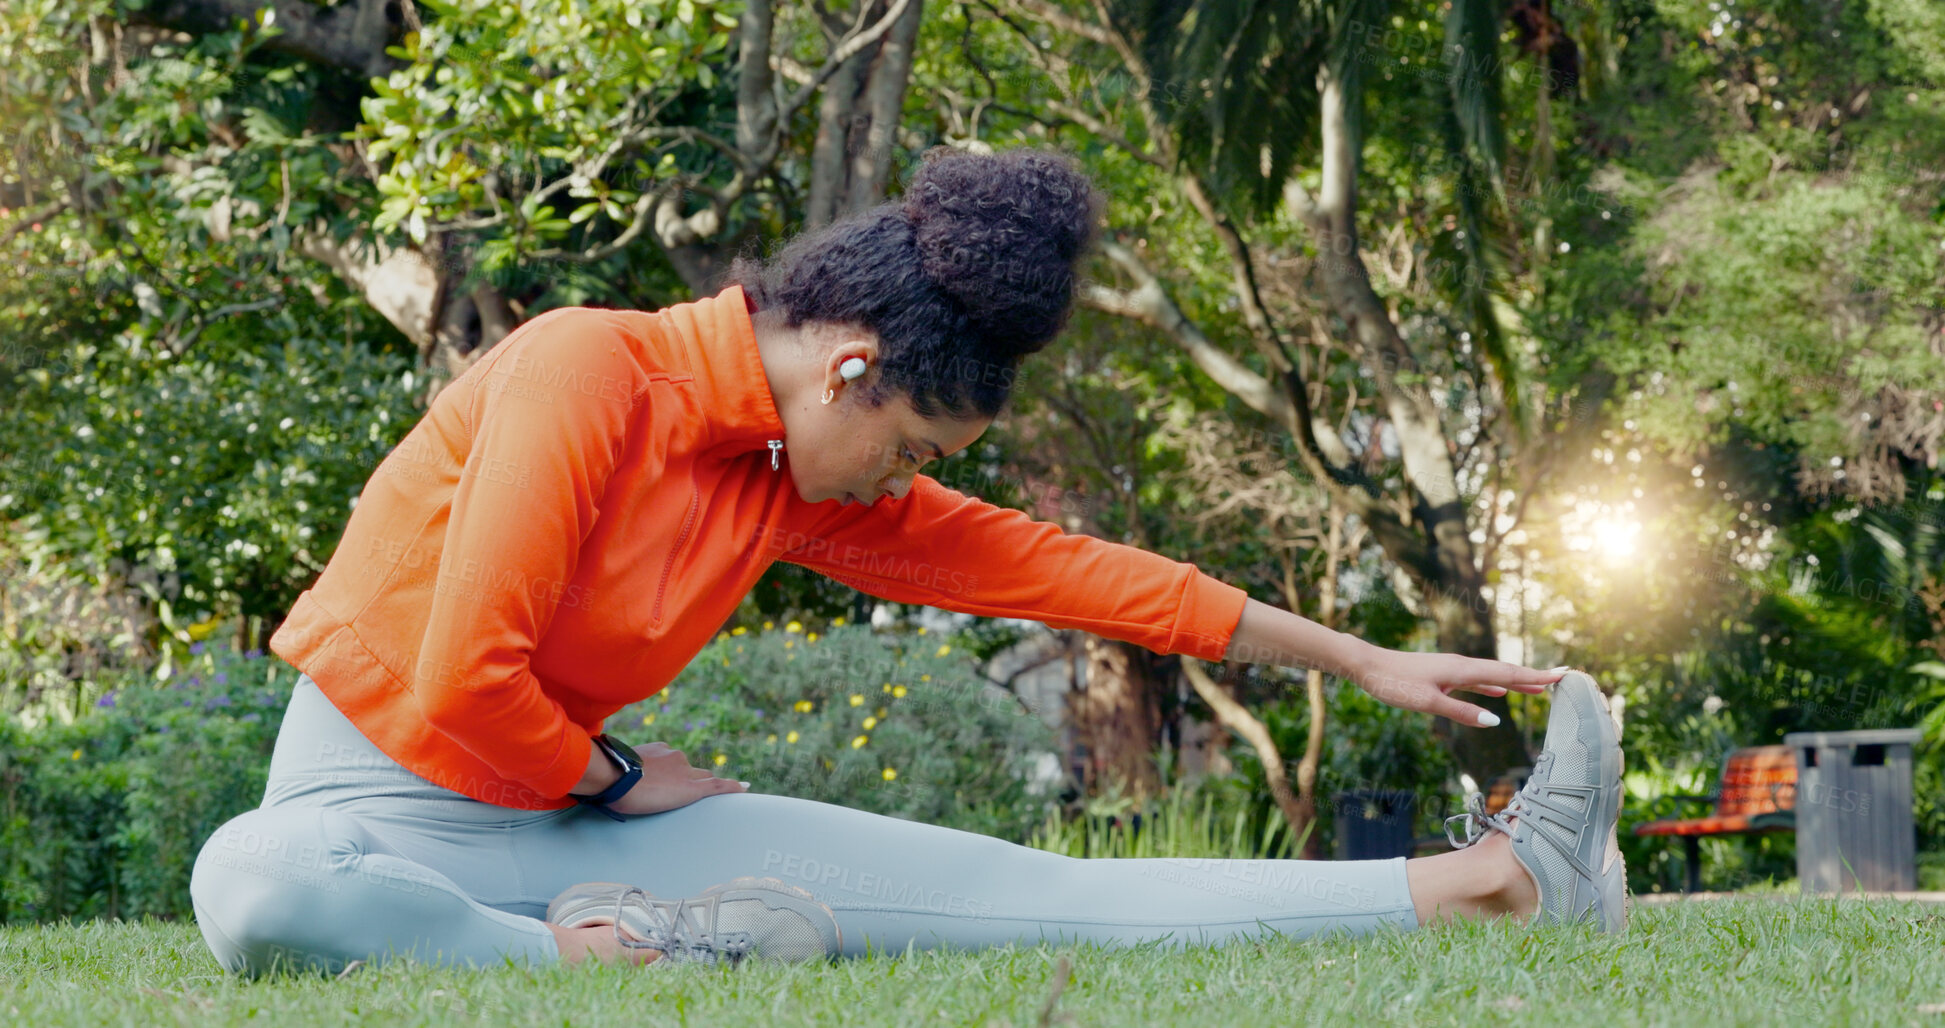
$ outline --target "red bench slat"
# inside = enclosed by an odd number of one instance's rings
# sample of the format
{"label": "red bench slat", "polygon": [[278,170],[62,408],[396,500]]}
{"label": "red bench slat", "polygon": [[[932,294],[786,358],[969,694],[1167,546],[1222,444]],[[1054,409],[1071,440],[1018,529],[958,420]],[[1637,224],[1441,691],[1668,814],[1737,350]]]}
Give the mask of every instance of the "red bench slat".
{"label": "red bench slat", "polygon": [[1771,818],[1758,825],[1754,820],[1763,815],[1793,811],[1796,787],[1796,759],[1791,747],[1778,745],[1743,748],[1732,753],[1725,764],[1713,814],[1704,818],[1666,819],[1635,826],[1635,834],[1646,836],[1693,836],[1786,830],[1790,827]]}

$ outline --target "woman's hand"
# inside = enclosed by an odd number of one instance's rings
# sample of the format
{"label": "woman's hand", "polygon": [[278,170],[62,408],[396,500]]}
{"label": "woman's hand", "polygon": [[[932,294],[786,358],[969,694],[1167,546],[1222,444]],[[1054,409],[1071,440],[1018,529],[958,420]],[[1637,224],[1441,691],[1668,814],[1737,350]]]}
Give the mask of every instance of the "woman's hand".
{"label": "woman's hand", "polygon": [[1447,695],[1454,689],[1501,697],[1511,690],[1538,694],[1566,670],[1538,671],[1499,661],[1445,654],[1408,653],[1381,648],[1292,613],[1249,598],[1224,657],[1241,663],[1262,663],[1319,669],[1349,678],[1374,697],[1391,706],[1447,717],[1466,725],[1490,727],[1498,722],[1486,710]]}
{"label": "woman's hand", "polygon": [[1469,726],[1491,727],[1499,723],[1497,717],[1482,708],[1449,695],[1457,689],[1488,696],[1505,696],[1510,690],[1536,694],[1561,677],[1565,669],[1535,670],[1500,661],[1449,654],[1404,652],[1372,647],[1351,677],[1361,688],[1382,702],[1395,707],[1443,716]]}
{"label": "woman's hand", "polygon": [[679,808],[707,796],[748,791],[747,783],[715,777],[711,771],[691,766],[682,752],[658,741],[636,749],[643,769],[641,778],[627,793],[608,807],[616,812],[627,815],[651,814]]}

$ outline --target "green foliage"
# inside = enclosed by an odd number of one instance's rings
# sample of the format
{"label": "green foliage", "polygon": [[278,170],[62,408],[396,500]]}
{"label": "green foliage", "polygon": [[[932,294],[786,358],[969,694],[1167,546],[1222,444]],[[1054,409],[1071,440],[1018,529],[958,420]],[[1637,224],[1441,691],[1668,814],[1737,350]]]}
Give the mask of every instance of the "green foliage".
{"label": "green foliage", "polygon": [[1029,841],[1030,846],[1077,858],[1158,858],[1289,859],[1297,855],[1304,841],[1294,838],[1279,810],[1263,811],[1258,792],[1241,779],[1206,778],[1176,783],[1163,796],[1138,805],[1124,798],[1104,797],[1090,801],[1078,818],[1051,811]]}
{"label": "green foliage", "polygon": [[[1581,142],[1561,152],[1561,183],[1545,207],[1572,252],[1545,265],[1531,319],[1555,392],[1578,394],[1567,464],[1525,527],[1531,559],[1554,598],[1534,634],[1548,633],[1625,700],[1631,821],[1676,813],[1656,796],[1711,791],[1727,750],[1779,741],[1785,732],[1917,725],[1928,709],[1917,673],[1944,624],[1920,601],[1945,572],[1936,471],[1939,339],[1945,210],[1933,170],[1941,164],[1938,76],[1922,71],[1939,37],[1910,29],[1913,4],[1877,3],[1818,7],[1791,0],[1660,0],[1614,8],[1617,87],[1589,97]],[[1791,838],[1706,841],[1707,880],[1739,886],[1789,872]],[[1679,845],[1625,840],[1635,888],[1673,887],[1681,876]],[[1945,842],[1936,794],[1920,783],[1915,810],[1921,849]],[[1589,544],[1603,524],[1638,524],[1640,544],[1622,556]],[[1916,781],[1938,781],[1940,746],[1919,749]]]}
{"label": "green foliage", "polygon": [[411,408],[400,335],[325,266],[295,259],[293,233],[303,225],[322,232],[359,203],[360,189],[314,127],[333,117],[314,70],[261,49],[279,30],[255,20],[187,38],[166,34],[111,61],[95,50],[114,32],[112,3],[33,3],[11,7],[0,28],[0,109],[10,143],[0,154],[0,234],[19,273],[0,276],[0,397],[10,414],[0,426],[0,564],[11,570],[0,617],[0,705],[10,710],[60,689],[84,704],[117,672],[172,658],[224,617],[262,628],[328,560],[353,495],[381,454],[408,426]]}
{"label": "green foliage", "polygon": [[[1446,748],[1435,738],[1429,718],[1384,705],[1364,691],[1335,679],[1326,679],[1326,734],[1316,788],[1320,853],[1330,854],[1338,840],[1338,795],[1356,790],[1406,791],[1415,795],[1414,837],[1440,834],[1440,818],[1458,812],[1460,793],[1457,771]],[[1292,687],[1257,711],[1274,738],[1294,787],[1295,768],[1303,755],[1309,729],[1309,710],[1301,688]],[[1260,760],[1252,748],[1233,744],[1230,757],[1254,796],[1269,795]]]}
{"label": "green foliage", "polygon": [[[1047,803],[1034,794],[1028,776],[1052,739],[1042,721],[979,680],[967,656],[927,635],[884,640],[863,627],[839,626],[828,637],[783,630],[724,636],[707,648],[668,691],[616,714],[610,725],[625,737],[666,740],[697,763],[748,779],[755,788],[1021,840],[1039,823]],[[189,658],[158,686],[145,673],[132,674],[75,721],[29,727],[19,718],[0,719],[0,922],[65,917],[188,916],[188,876],[203,842],[225,820],[260,803],[269,755],[297,673],[277,659],[196,644]]]}
{"label": "green foliage", "polygon": [[930,636],[882,637],[863,627],[844,624],[814,638],[793,623],[781,629],[718,636],[663,693],[618,712],[609,722],[624,738],[656,738],[684,751],[694,763],[751,783],[754,790],[792,795],[1020,841],[1039,820],[1045,803],[1036,797],[1029,779],[1039,755],[1054,750],[1050,731],[1014,697],[982,681],[969,656]]}
{"label": "green foliage", "polygon": [[[13,521],[11,543],[45,579],[78,578],[141,590],[178,649],[191,641],[190,626],[228,615],[274,619],[327,562],[366,476],[414,420],[412,376],[401,358],[304,334],[302,327],[281,319],[269,322],[287,332],[275,346],[242,331],[214,330],[182,357],[154,350],[129,337],[75,345],[69,365],[33,369],[18,386],[19,413],[0,425],[0,465],[7,469],[8,487],[0,491],[0,515]],[[55,642],[29,626],[0,639],[0,667],[17,686],[58,670],[34,664]],[[133,639],[141,647],[163,640]]]}
{"label": "green foliage", "polygon": [[[381,203],[373,226],[383,232],[399,226],[415,241],[424,242],[431,227],[480,217],[505,225],[479,252],[486,270],[504,269],[522,255],[579,237],[582,224],[604,218],[623,226],[685,170],[678,159],[683,132],[658,133],[644,124],[704,114],[711,90],[728,87],[717,76],[740,13],[735,5],[601,0],[569,6],[535,1],[445,0],[426,4],[437,17],[395,55],[412,63],[383,81],[374,81],[358,134],[370,142],[370,157],[386,169],[377,182]],[[606,153],[600,175],[515,189],[511,177],[563,167]],[[642,148],[653,139],[667,145]]]}
{"label": "green foliage", "polygon": [[16,717],[0,718],[0,921],[42,921],[68,917],[189,916],[188,877],[203,842],[224,821],[260,803],[272,745],[297,674],[280,660],[197,645],[186,663],[159,686],[141,674],[99,699],[97,709],[71,723],[29,727]]}

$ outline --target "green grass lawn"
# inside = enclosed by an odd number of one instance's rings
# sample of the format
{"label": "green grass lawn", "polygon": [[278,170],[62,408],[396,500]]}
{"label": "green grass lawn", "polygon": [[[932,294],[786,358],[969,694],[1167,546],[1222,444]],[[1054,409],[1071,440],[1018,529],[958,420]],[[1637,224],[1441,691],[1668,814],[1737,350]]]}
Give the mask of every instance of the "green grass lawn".
{"label": "green grass lawn", "polygon": [[[1899,902],[1727,900],[1635,909],[1630,933],[1614,939],[1580,929],[1477,925],[1351,940],[1266,943],[1187,951],[1034,948],[724,970],[556,966],[463,971],[397,964],[356,970],[344,978],[291,977],[251,982],[221,974],[191,924],[104,923],[0,929],[0,1022],[19,1025],[444,1023],[463,1020],[494,1024],[1070,1024],[1541,1023],[1945,1023],[1945,910]],[[1073,973],[1048,1012],[1064,956]]]}

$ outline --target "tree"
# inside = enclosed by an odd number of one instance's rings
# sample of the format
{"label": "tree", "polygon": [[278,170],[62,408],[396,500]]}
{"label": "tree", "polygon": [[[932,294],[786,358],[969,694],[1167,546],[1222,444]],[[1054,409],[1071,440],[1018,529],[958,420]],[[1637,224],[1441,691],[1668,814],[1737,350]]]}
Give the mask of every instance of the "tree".
{"label": "tree", "polygon": [[[173,0],[129,13],[127,25],[158,27],[199,37],[244,22],[262,25],[264,53],[289,55],[318,70],[319,94],[333,94],[322,120],[346,137],[326,143],[338,164],[324,173],[364,180],[357,195],[288,230],[290,249],[331,267],[417,346],[433,393],[543,303],[534,268],[615,270],[640,257],[630,250],[637,240],[651,242],[673,275],[652,288],[707,292],[755,227],[822,223],[882,199],[890,177],[922,0],[870,0],[847,12],[751,2],[739,6],[597,0],[564,8],[541,2],[349,0],[324,10],[296,0]],[[245,231],[283,209],[269,197],[253,197],[226,208],[223,232]],[[807,161],[791,145],[808,132],[815,138]],[[721,74],[721,59],[733,53],[734,75]],[[250,125],[229,130],[248,143]]]}
{"label": "tree", "polygon": [[[1123,285],[1097,285],[1085,295],[1089,306],[1146,323],[1175,342],[1200,372],[1286,434],[1296,444],[1290,473],[1306,476],[1364,528],[1408,580],[1442,650],[1496,656],[1490,583],[1500,539],[1543,466],[1534,459],[1517,481],[1504,470],[1517,453],[1555,448],[1551,424],[1537,447],[1516,427],[1528,417],[1514,389],[1509,305],[1495,299],[1484,200],[1502,190],[1496,18],[1485,4],[1456,4],[1446,20],[1448,47],[1387,40],[1389,4],[1256,4],[1195,8],[1174,4],[1058,4],[1041,0],[1013,0],[983,6],[1010,46],[979,49],[986,36],[968,33],[968,58],[978,76],[963,85],[961,106],[988,105],[1040,123],[1145,166],[1155,189],[1193,212],[1200,237],[1160,243],[1154,232],[1118,231],[1102,248]],[[1442,233],[1408,221],[1381,254],[1400,251],[1404,271],[1392,284],[1415,297],[1411,332],[1401,325],[1403,296],[1387,301],[1377,290],[1357,218],[1369,69],[1394,46],[1445,71],[1431,96],[1398,84],[1391,95],[1441,129],[1428,138],[1405,136],[1407,163],[1448,182],[1429,202],[1449,226]],[[1446,728],[1461,765],[1480,779],[1526,761],[1525,746],[1509,717],[1496,729]],[[1211,281],[1155,266],[1206,243],[1214,245],[1227,312],[1199,314],[1176,296]],[[1504,715],[1503,700],[1482,702]]]}
{"label": "tree", "polygon": [[[327,9],[296,1],[172,0],[127,11],[105,0],[73,5],[35,0],[6,22],[0,113],[14,130],[0,163],[0,244],[24,271],[0,287],[10,335],[0,366],[0,388],[45,416],[19,423],[0,454],[31,486],[0,503],[33,525],[61,511],[35,502],[83,498],[121,460],[152,469],[196,445],[156,453],[157,432],[108,465],[62,443],[73,410],[106,405],[114,388],[185,400],[168,386],[169,361],[216,377],[283,373],[307,383],[323,352],[286,353],[282,365],[238,340],[287,340],[312,348],[340,333],[380,360],[347,360],[371,381],[343,383],[345,405],[408,381],[428,397],[526,317],[560,304],[618,302],[657,307],[708,286],[751,233],[801,222],[805,185],[827,219],[882,198],[902,144],[925,145],[925,135],[895,138],[921,2],[889,0],[838,11],[753,3],[734,9],[683,2],[558,5],[346,0]],[[164,491],[120,493],[139,502],[86,507],[88,532],[51,531],[40,554],[102,578],[109,558],[167,573],[178,558],[200,569],[163,603],[165,634],[186,642],[192,627],[240,610],[250,645],[330,551],[320,541],[289,546],[293,561],[246,568],[267,538],[227,551],[241,525],[198,521],[191,535],[219,548],[212,554],[156,534],[184,513]],[[288,489],[272,535],[336,530],[342,503]],[[329,459],[328,492],[371,471],[363,443],[389,447],[410,422],[403,420]],[[258,419],[238,406],[200,415],[209,434],[256,432]],[[119,339],[114,375],[83,340]],[[417,353],[417,373],[400,378],[388,356],[400,348]],[[40,456],[52,445],[83,470],[72,473]],[[367,427],[339,412],[346,431]]]}

